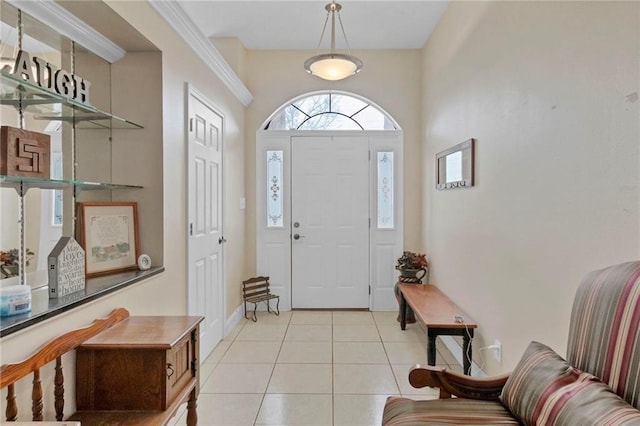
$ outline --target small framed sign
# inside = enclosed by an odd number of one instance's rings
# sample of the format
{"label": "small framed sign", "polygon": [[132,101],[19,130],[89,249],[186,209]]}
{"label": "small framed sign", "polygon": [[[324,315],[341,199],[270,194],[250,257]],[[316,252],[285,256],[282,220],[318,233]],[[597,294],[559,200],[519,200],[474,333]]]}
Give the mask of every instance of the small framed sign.
{"label": "small framed sign", "polygon": [[137,261],[139,256],[137,203],[133,202],[92,202],[88,203],[78,203],[78,240],[86,252],[86,270],[87,276],[91,276],[135,269],[139,268]]}
{"label": "small framed sign", "polygon": [[85,289],[85,252],[79,244],[71,237],[61,237],[48,256],[48,275],[49,297],[50,299],[62,297]]}

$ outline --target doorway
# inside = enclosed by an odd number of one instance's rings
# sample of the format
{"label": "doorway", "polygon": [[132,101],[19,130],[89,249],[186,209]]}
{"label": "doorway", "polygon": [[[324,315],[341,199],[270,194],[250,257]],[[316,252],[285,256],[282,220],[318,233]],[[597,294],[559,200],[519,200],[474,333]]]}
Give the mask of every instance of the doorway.
{"label": "doorway", "polygon": [[292,171],[291,206],[293,224],[291,246],[292,294],[292,308],[369,308],[369,156],[368,137],[350,135],[346,136],[297,136],[292,138],[292,150],[291,167]]}
{"label": "doorway", "polygon": [[225,296],[224,292],[223,229],[223,184],[222,180],[223,154],[223,117],[215,109],[209,101],[191,86],[187,85],[188,99],[187,103],[188,119],[188,216],[188,315],[201,315],[205,318],[200,328],[200,343],[201,359],[204,360],[223,337]]}
{"label": "doorway", "polygon": [[402,254],[403,240],[403,154],[403,133],[393,118],[373,102],[357,95],[339,91],[323,91],[305,94],[286,102],[266,120],[256,134],[256,273],[270,277],[271,289],[280,296],[280,309],[303,308],[368,308],[372,310],[397,310],[397,304],[393,288],[396,280],[395,261]]}

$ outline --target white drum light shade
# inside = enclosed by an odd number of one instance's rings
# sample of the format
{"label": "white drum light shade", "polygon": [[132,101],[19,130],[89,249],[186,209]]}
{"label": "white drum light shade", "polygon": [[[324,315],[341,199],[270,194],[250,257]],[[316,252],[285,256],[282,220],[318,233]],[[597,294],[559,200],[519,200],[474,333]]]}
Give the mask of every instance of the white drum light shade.
{"label": "white drum light shade", "polygon": [[326,80],[334,81],[343,79],[360,71],[362,67],[362,61],[352,55],[338,54],[324,54],[315,56],[305,61],[304,67],[310,74],[315,75]]}

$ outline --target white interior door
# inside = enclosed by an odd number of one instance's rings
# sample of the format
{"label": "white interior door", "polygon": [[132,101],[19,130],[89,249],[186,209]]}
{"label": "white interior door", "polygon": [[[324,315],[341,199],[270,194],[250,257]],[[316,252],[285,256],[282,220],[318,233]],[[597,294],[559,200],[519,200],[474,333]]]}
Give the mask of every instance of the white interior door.
{"label": "white interior door", "polygon": [[368,138],[360,136],[309,136],[292,138],[291,180],[292,308],[369,308],[369,155]]}
{"label": "white interior door", "polygon": [[206,358],[223,336],[224,300],[223,281],[222,220],[222,152],[223,118],[210,105],[208,101],[196,92],[193,88],[189,86],[188,114],[189,118],[188,147],[189,168],[188,189],[189,220],[188,255],[188,310],[190,315],[201,315],[206,317],[201,326],[200,348],[202,361]]}

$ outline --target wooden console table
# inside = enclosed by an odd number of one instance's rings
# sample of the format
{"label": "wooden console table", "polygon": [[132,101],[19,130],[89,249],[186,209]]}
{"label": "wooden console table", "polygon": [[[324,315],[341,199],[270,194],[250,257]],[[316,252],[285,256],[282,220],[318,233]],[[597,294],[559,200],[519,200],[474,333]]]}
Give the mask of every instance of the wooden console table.
{"label": "wooden console table", "polygon": [[197,424],[196,402],[199,391],[199,327],[202,317],[177,316],[141,316],[128,318],[88,340],[77,348],[76,359],[76,397],[77,411],[71,419],[85,424],[100,425],[124,424],[155,425],[165,424],[174,415],[181,404],[188,401],[187,425],[193,426]]}
{"label": "wooden console table", "polygon": [[[474,330],[477,326],[474,321],[435,286],[427,284],[423,285],[417,284],[399,284],[401,299],[400,314],[402,331],[406,329],[406,318],[407,304],[413,309],[416,319],[422,323],[427,329],[428,338],[427,351],[429,365],[435,366],[436,360],[436,339],[438,335],[454,335],[463,337],[463,354],[462,352],[464,374],[469,375],[471,371],[472,345],[471,341],[474,334]],[[456,321],[457,316],[462,319]]]}

